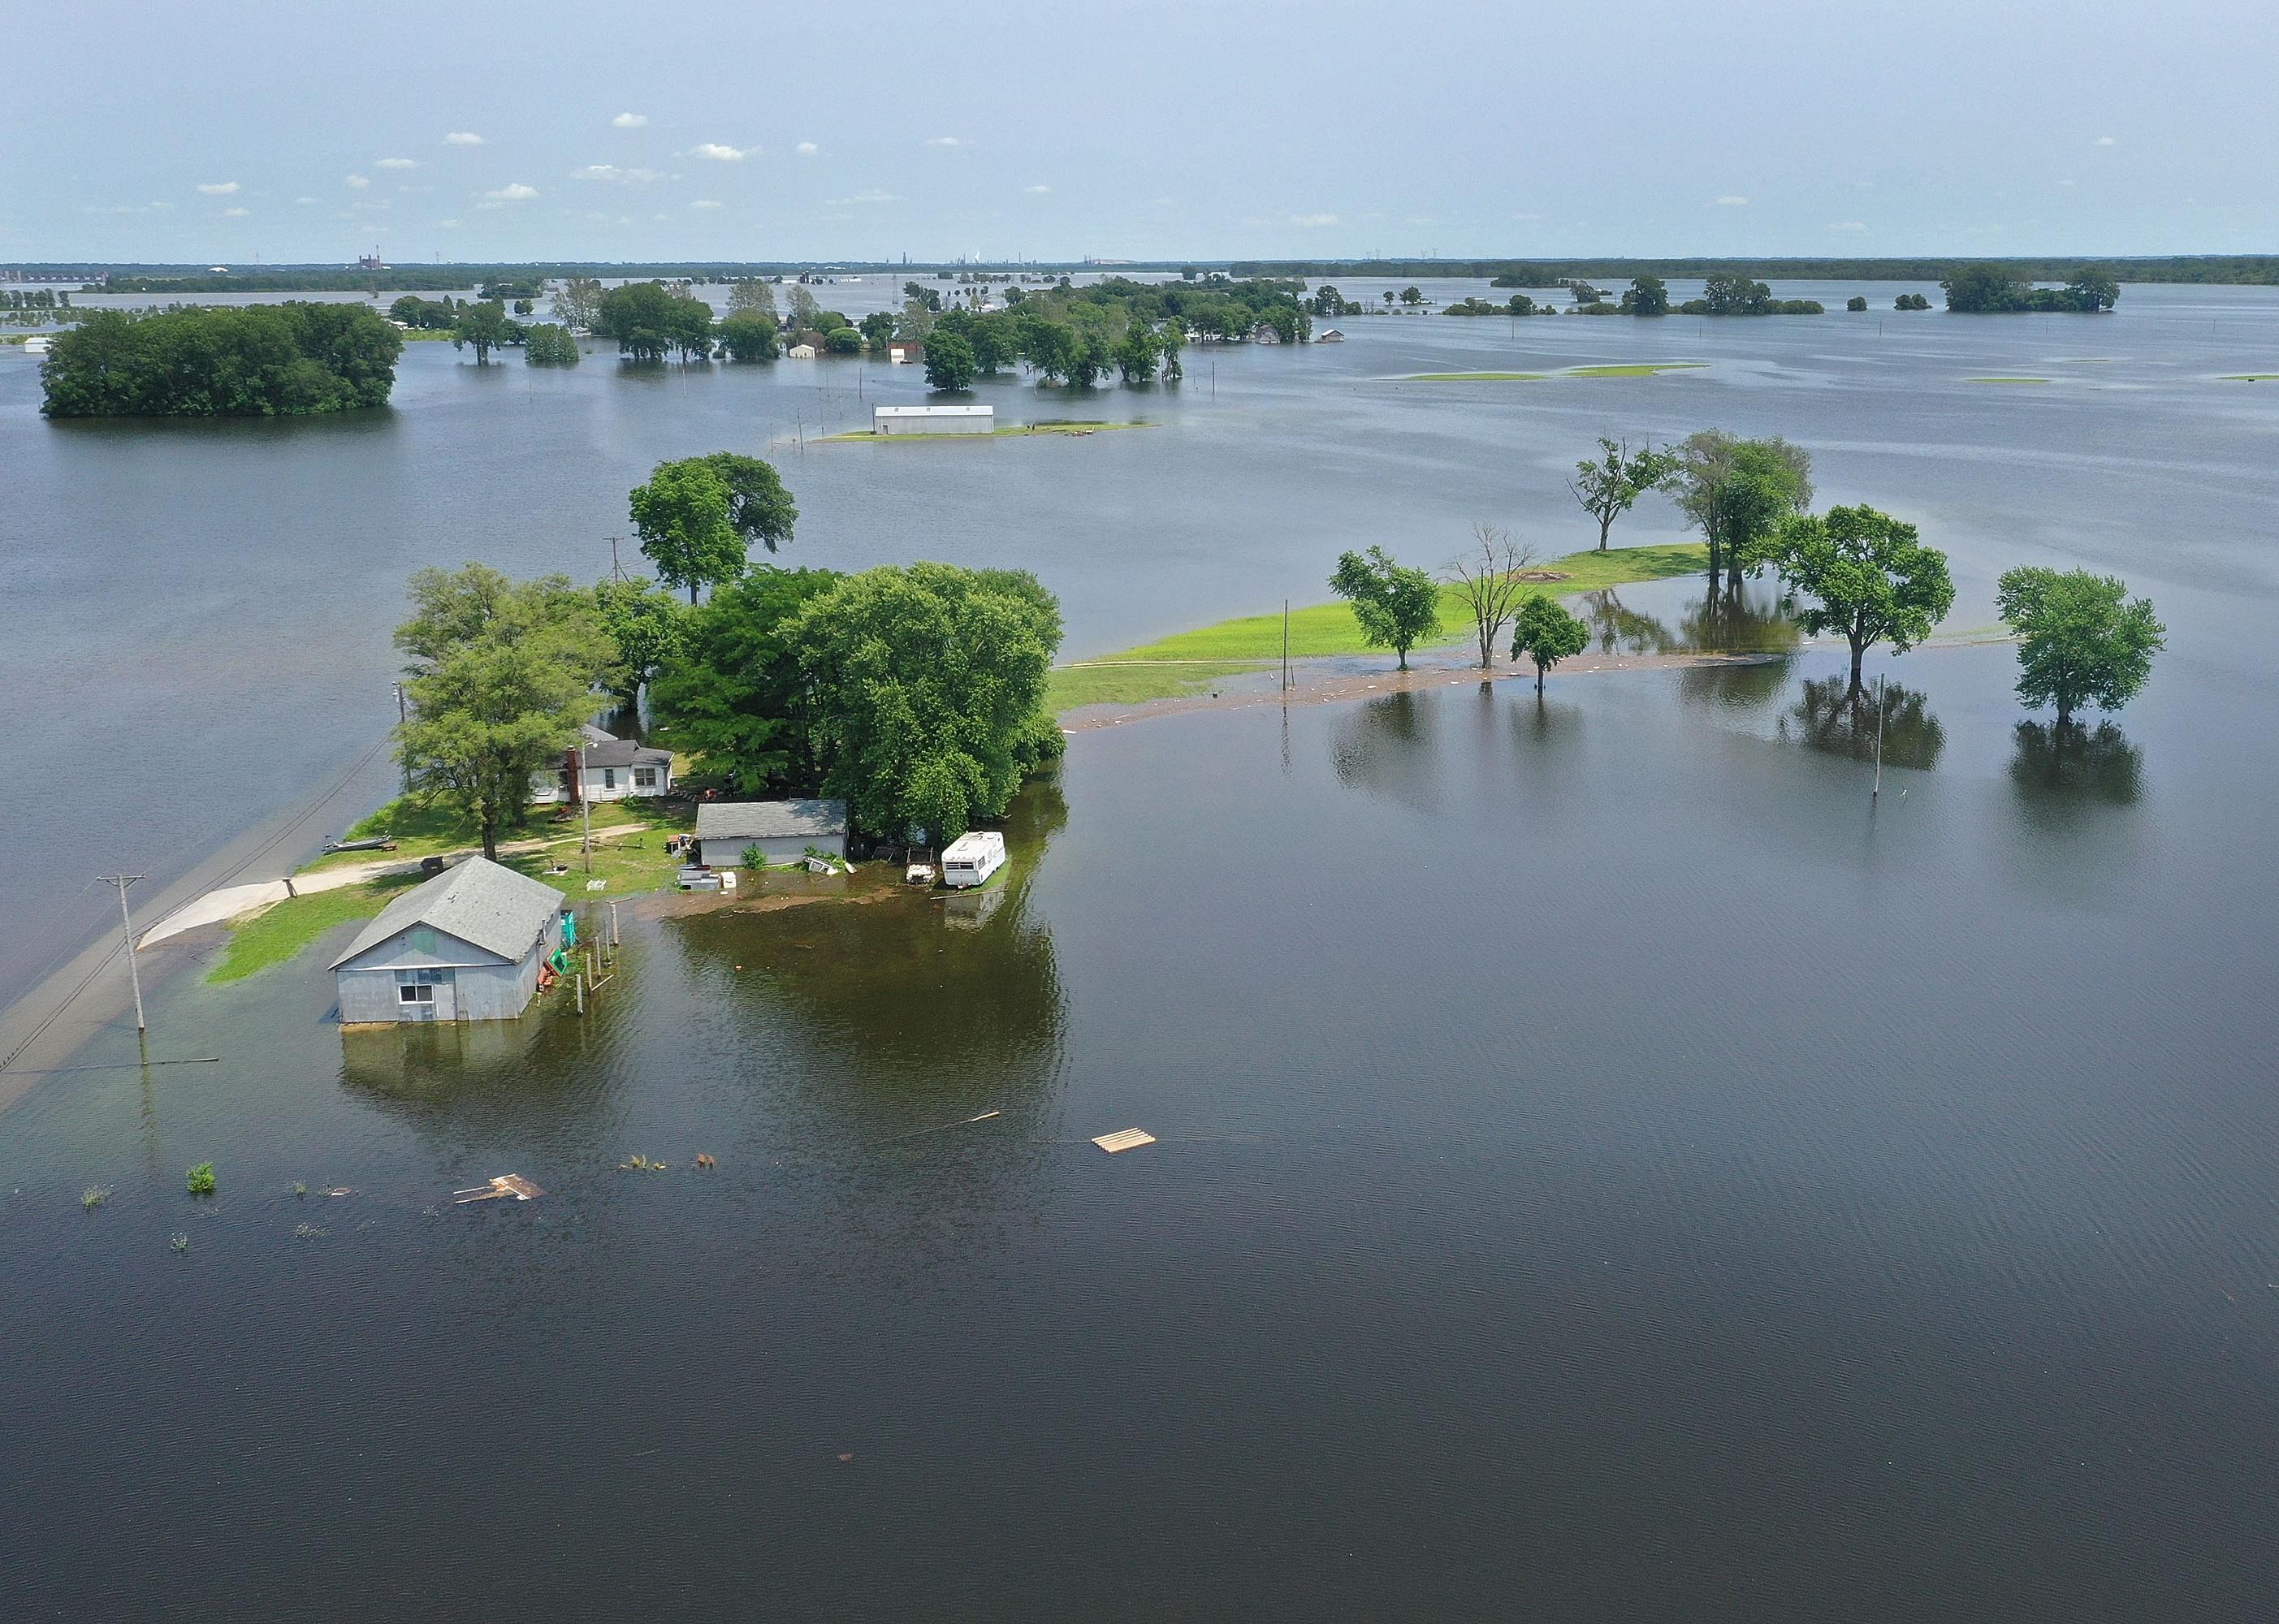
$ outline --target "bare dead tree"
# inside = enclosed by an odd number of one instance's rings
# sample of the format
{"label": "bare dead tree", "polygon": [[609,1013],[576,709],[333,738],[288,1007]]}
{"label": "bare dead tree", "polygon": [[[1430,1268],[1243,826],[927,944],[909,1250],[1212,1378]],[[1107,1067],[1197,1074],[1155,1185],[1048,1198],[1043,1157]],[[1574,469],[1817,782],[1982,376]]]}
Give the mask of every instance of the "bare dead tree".
{"label": "bare dead tree", "polygon": [[1481,521],[1473,525],[1474,547],[1444,566],[1443,576],[1474,623],[1481,670],[1492,670],[1495,648],[1502,632],[1516,613],[1528,585],[1518,578],[1536,559],[1532,548],[1515,541],[1509,531]]}

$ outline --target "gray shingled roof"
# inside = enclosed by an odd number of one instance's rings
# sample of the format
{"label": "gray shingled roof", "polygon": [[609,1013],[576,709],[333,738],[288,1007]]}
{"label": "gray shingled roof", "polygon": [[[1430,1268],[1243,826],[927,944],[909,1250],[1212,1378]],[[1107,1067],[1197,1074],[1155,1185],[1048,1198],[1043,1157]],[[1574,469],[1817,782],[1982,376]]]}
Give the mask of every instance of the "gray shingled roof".
{"label": "gray shingled roof", "polygon": [[660,748],[642,746],[633,741],[620,739],[586,746],[583,752],[585,765],[589,769],[630,767],[635,765],[668,766],[671,761],[671,751]]}
{"label": "gray shingled roof", "polygon": [[740,802],[706,802],[699,804],[696,832],[700,840],[780,839],[840,835],[846,832],[846,802],[839,800],[797,799],[786,801]]}
{"label": "gray shingled roof", "polygon": [[360,932],[348,950],[332,963],[333,969],[411,927],[423,925],[444,931],[511,961],[517,961],[565,905],[562,893],[552,887],[479,856],[472,856],[395,899]]}

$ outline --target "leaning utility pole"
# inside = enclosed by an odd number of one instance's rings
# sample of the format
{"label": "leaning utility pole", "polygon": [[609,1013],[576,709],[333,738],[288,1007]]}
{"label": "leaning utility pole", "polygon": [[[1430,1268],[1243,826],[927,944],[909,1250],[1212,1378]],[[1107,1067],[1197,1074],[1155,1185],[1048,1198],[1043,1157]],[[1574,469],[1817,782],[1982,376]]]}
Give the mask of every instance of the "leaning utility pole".
{"label": "leaning utility pole", "polygon": [[1875,772],[1874,785],[1871,791],[1871,801],[1878,801],[1880,797],[1881,766],[1883,752],[1884,717],[1884,686],[1883,677],[1879,675],[1876,691],[1876,713],[1877,727],[1875,747]]}
{"label": "leaning utility pole", "polygon": [[121,874],[111,876],[96,877],[100,883],[111,883],[117,888],[121,912],[123,936],[128,961],[133,988],[138,1033],[148,1031],[139,981],[139,970],[126,895],[127,887],[144,877]]}
{"label": "leaning utility pole", "polygon": [[577,754],[577,791],[583,815],[583,845],[585,870],[589,876],[592,871],[592,844],[589,786],[587,781],[586,748],[582,737]]}

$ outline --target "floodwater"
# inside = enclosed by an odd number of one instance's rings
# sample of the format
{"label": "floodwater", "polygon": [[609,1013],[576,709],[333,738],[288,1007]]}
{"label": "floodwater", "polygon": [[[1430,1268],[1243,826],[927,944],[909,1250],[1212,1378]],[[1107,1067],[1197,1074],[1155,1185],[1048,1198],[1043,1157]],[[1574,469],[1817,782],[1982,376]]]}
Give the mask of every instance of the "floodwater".
{"label": "floodwater", "polygon": [[[226,990],[177,975],[152,1000],[158,1051],[219,1063],[50,1076],[0,1118],[2,1608],[13,1617],[419,1610],[407,1597],[576,1615],[2114,1620],[2247,1617],[2267,1607],[2279,1436],[2279,1099],[2272,1086],[2271,603],[2279,396],[2214,373],[2274,370],[2270,292],[2130,289],[2110,323],[1928,319],[1876,349],[1864,317],[1729,325],[1350,321],[1344,348],[1219,355],[1220,391],[1099,396],[1162,427],[1073,442],[812,449],[786,464],[806,512],[794,556],[841,565],[917,554],[1033,565],[1064,597],[1076,654],[1309,593],[1336,548],[1371,539],[1429,561],[1493,517],[1555,551],[1583,544],[1557,476],[1596,433],[1784,432],[1815,449],[1823,500],[1878,502],[1953,553],[1959,630],[1990,623],[1992,576],[2014,562],[2093,563],[2157,599],[2172,647],[2114,726],[2062,747],[2021,721],[1999,643],[1884,657],[1883,793],[1873,801],[1873,718],[1839,702],[1840,651],[1805,645],[1767,664],[1553,676],[1549,693],[1461,681],[1350,704],[1201,712],[1089,732],[1015,809],[1011,884],[993,896],[638,919],[592,1019],[555,1007],[511,1028],[342,1035],[317,954]],[[651,459],[773,427],[757,403],[791,375],[484,377],[416,349],[385,424],[75,432],[0,417],[13,467],[81,467],[96,492],[23,482],[5,534],[34,561],[23,671],[36,749],[74,797],[49,860],[5,812],[7,915],[131,846],[287,803],[374,740],[401,573],[426,557],[590,571],[602,508]],[[1602,647],[1782,646],[1762,594],[1737,612],[1677,580],[1588,605]],[[1708,356],[1703,375],[1535,385],[1393,385],[1393,373],[1508,364],[1515,341],[1539,363]],[[537,1203],[452,1207],[449,1192],[512,1171],[546,1188]],[[2079,353],[2113,357],[2045,387],[1968,386]],[[116,756],[81,747],[96,715],[141,729]],[[1161,1142],[1111,1159],[1087,1139],[1137,1124]],[[134,1034],[113,1027],[78,1062],[132,1059]],[[212,1159],[220,1194],[193,1201],[181,1169]],[[110,691],[139,670],[150,716]],[[1665,508],[1623,540],[1674,533]]]}

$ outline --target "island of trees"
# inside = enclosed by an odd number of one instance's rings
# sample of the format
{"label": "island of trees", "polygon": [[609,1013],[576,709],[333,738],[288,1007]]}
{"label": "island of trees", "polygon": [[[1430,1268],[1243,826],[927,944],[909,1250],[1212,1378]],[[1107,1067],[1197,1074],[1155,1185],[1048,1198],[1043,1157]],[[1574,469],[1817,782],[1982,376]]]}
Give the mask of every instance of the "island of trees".
{"label": "island of trees", "polygon": [[1962,313],[2059,312],[2095,313],[2111,310],[2118,301],[2119,285],[2110,271],[2090,265],[2075,270],[2062,287],[2042,287],[1996,264],[1981,264],[1960,267],[1940,280],[1949,311]]}
{"label": "island of trees", "polygon": [[403,340],[395,329],[367,307],[333,303],[288,303],[235,308],[189,308],[148,313],[107,310],[86,313],[76,327],[56,337],[42,369],[43,412],[51,417],[313,415],[386,404]]}

